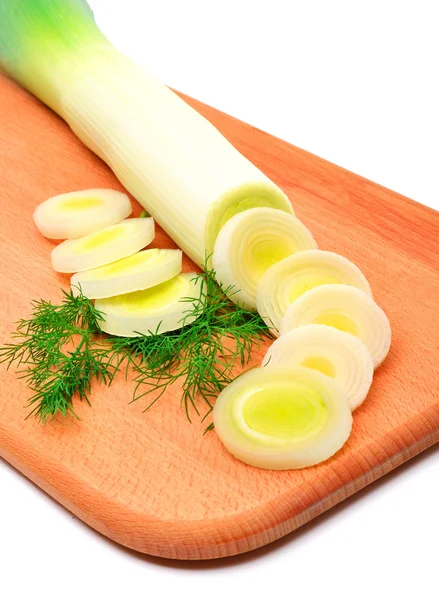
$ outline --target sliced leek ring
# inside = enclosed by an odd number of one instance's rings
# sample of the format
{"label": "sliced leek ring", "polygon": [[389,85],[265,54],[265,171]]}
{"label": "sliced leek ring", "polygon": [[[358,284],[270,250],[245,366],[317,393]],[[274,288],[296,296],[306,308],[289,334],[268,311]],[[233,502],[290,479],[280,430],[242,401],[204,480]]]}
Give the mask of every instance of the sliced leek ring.
{"label": "sliced leek ring", "polygon": [[310,324],[287,332],[280,336],[269,348],[262,362],[262,366],[289,368],[299,366],[303,366],[317,370],[331,378],[342,391],[348,402],[351,410],[355,410],[365,399],[372,383],[374,366],[368,350],[364,344],[355,336],[326,325],[316,324]]}
{"label": "sliced leek ring", "polygon": [[[101,331],[118,336],[129,337],[162,333],[175,330],[196,320],[197,316],[193,315],[189,317],[188,313],[200,297],[201,287],[201,279],[195,279],[196,273],[183,273],[163,283],[148,289],[104,299],[98,299],[95,304],[96,308],[103,313],[103,319],[100,323]],[[194,304],[183,299],[195,298]]]}
{"label": "sliced leek ring", "polygon": [[104,266],[77,273],[71,278],[71,286],[73,293],[78,294],[80,289],[82,294],[91,299],[105,298],[118,295],[146,289],[157,285],[174,277],[182,271],[182,254],[181,250],[155,248],[142,251]]}
{"label": "sliced leek ring", "polygon": [[384,360],[389,350],[391,341],[391,330],[389,320],[384,312],[371,297],[361,290],[351,286],[339,284],[328,284],[319,286],[308,291],[290,305],[281,321],[280,330],[281,335],[293,329],[311,324],[321,324],[331,326],[356,336],[364,343],[370,354],[375,368]]}
{"label": "sliced leek ring", "polygon": [[39,205],[34,211],[33,218],[38,229],[46,238],[61,240],[73,238],[89,234],[115,224],[128,217],[132,211],[132,206],[127,195],[111,189],[90,189],[58,195],[50,198]]}
{"label": "sliced leek ring", "polygon": [[216,432],[228,451],[241,461],[256,467],[279,470],[304,468],[326,460],[338,451],[349,437],[352,425],[352,415],[349,405],[333,380],[317,371],[303,367],[286,368],[274,366],[250,370],[236,379],[220,393],[214,408],[213,417]]}
{"label": "sliced leek ring", "polygon": [[279,335],[280,321],[288,306],[303,293],[312,288],[325,284],[346,284],[359,288],[369,295],[372,295],[368,281],[358,267],[346,258],[336,253],[319,250],[306,250],[306,251],[292,255],[278,262],[268,269],[260,281],[257,292],[257,310],[274,335]]}
{"label": "sliced leek ring", "polygon": [[78,238],[66,240],[54,248],[51,253],[52,265],[55,271],[67,273],[73,273],[103,266],[131,255],[148,245],[154,238],[154,222],[152,218],[131,218],[97,232]]}
{"label": "sliced leek ring", "polygon": [[230,294],[234,301],[242,305],[249,310],[256,310],[256,293],[258,283],[268,268],[282,259],[294,253],[312,248],[318,247],[311,233],[302,222],[292,215],[282,211],[270,208],[260,207],[249,209],[230,218],[220,231],[216,240],[212,260],[217,279],[225,291],[230,290]]}

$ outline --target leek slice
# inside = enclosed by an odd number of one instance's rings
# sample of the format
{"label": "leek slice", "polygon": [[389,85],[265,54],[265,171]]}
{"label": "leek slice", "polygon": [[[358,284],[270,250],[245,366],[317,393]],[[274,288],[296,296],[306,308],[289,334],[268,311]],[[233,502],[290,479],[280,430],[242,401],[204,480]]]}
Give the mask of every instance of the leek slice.
{"label": "leek slice", "polygon": [[51,253],[52,265],[55,271],[69,273],[87,270],[102,266],[133,254],[148,245],[154,238],[154,221],[150,218],[131,218],[97,232],[78,238],[66,240],[54,248]]}
{"label": "leek slice", "polygon": [[212,253],[216,236],[223,224],[236,213],[258,206],[266,206],[292,213],[291,205],[284,192],[244,156],[210,123],[168,88],[114,48],[96,26],[90,9],[84,0],[1,0],[0,5],[0,67],[59,114],[86,145],[106,162],[126,188],[160,224],[181,249],[200,267]]}
{"label": "leek slice", "polygon": [[180,273],[182,269],[182,252],[178,250],[157,248],[142,251],[104,266],[77,273],[71,278],[71,286],[73,293],[78,293],[80,288],[83,295],[91,299],[104,298],[132,292],[146,289],[167,281]]}
{"label": "leek slice", "polygon": [[274,335],[279,335],[280,321],[288,306],[303,293],[312,288],[325,284],[345,284],[357,287],[372,296],[368,281],[358,267],[346,258],[336,253],[319,250],[308,250],[288,257],[280,261],[269,268],[261,279],[257,291],[257,309],[260,314]]}
{"label": "leek slice", "polygon": [[352,415],[349,405],[341,392],[330,378],[316,371],[303,367],[288,368],[276,367],[266,367],[248,371],[236,379],[220,393],[213,410],[215,430],[228,451],[241,461],[260,468],[284,470],[307,467],[328,459],[340,449],[349,437],[352,425]]}
{"label": "leek slice", "polygon": [[361,290],[347,285],[326,284],[315,288],[308,291],[290,305],[281,321],[280,330],[281,335],[295,328],[314,323],[331,326],[356,336],[364,343],[370,354],[375,368],[383,361],[389,351],[391,340],[391,330],[389,320],[384,312],[373,299]]}
{"label": "leek slice", "polygon": [[249,310],[256,310],[256,296],[257,286],[261,278],[268,268],[282,259],[294,253],[312,248],[318,247],[311,233],[299,219],[282,211],[266,208],[253,208],[234,216],[222,227],[216,240],[212,261],[218,282],[222,285],[225,291],[230,290],[229,294],[235,302],[239,303]]}
{"label": "leek slice", "polygon": [[58,195],[47,200],[39,205],[35,210],[33,216],[35,224],[41,233],[47,238],[60,240],[78,237],[94,232],[117,223],[129,216],[133,210],[128,195],[109,189],[91,189]]}
{"label": "leek slice", "polygon": [[356,337],[348,333],[326,325],[316,324],[310,324],[287,332],[280,336],[269,348],[263,360],[262,366],[267,365],[271,367],[291,367],[302,366],[315,369],[330,377],[342,391],[348,402],[351,410],[355,410],[365,399],[372,383],[374,366],[368,350],[364,344]]}
{"label": "leek slice", "polygon": [[[201,289],[201,279],[197,278],[195,273],[183,273],[163,283],[148,289],[104,299],[98,299],[95,304],[96,308],[103,313],[103,321],[99,322],[102,331],[118,336],[129,337],[157,334],[175,330],[196,320],[199,315],[192,307],[198,306]],[[194,298],[193,304],[187,300]],[[194,314],[188,315],[191,310]]]}

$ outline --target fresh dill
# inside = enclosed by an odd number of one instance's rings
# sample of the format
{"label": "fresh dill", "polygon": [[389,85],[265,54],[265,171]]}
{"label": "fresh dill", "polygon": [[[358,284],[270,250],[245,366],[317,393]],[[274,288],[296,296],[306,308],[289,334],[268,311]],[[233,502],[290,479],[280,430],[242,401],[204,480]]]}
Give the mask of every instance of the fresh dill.
{"label": "fresh dill", "polygon": [[34,301],[30,318],[20,320],[12,336],[15,341],[0,348],[0,362],[6,362],[9,368],[15,363],[18,368],[18,376],[25,380],[33,394],[28,401],[28,405],[31,410],[28,416],[34,415],[43,422],[59,413],[65,416],[69,413],[76,416],[73,409],[72,400],[75,395],[89,403],[89,397],[93,380],[109,383],[117,367],[113,366],[108,351],[94,341],[97,334],[101,333],[99,322],[102,318],[91,301],[80,293],[76,295],[63,291],[63,299],[61,305],[55,305],[44,300]]}
{"label": "fresh dill", "polygon": [[[42,300],[33,303],[33,311],[29,319],[19,321],[14,337],[17,341],[0,348],[0,361],[24,367],[18,372],[34,393],[29,400],[30,413],[44,422],[58,413],[75,415],[72,402],[75,396],[88,402],[93,381],[110,384],[116,372],[124,365],[126,374],[134,370],[134,389],[132,402],[147,398],[146,411],[174,384],[180,381],[182,390],[181,402],[189,421],[193,412],[205,419],[212,411],[215,398],[249,362],[254,344],[259,345],[262,338],[272,336],[263,320],[256,314],[234,304],[230,297],[234,295],[232,289],[222,290],[215,280],[215,272],[208,269],[196,276],[201,282],[199,298],[185,298],[188,308],[180,330],[160,334],[152,332],[147,336],[129,337],[103,336],[99,324],[102,316],[91,301],[83,295],[64,292],[63,304],[57,305]],[[185,321],[194,316],[198,318],[185,326]]]}

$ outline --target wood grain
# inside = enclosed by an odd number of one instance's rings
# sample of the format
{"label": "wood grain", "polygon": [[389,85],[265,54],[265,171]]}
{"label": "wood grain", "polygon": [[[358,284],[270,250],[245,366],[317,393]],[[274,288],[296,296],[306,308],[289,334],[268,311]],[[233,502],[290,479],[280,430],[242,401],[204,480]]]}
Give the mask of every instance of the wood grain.
{"label": "wood grain", "polygon": [[[436,316],[439,298],[439,214],[193,100],[187,99],[290,196],[298,215],[313,232],[321,248],[337,251],[358,264],[370,281],[376,299],[389,316],[393,330],[393,344],[387,361],[377,372],[369,399],[356,411],[352,436],[336,457],[317,467],[291,472],[264,471],[244,465],[229,455],[213,432],[203,437],[201,423],[188,424],[179,404],[179,389],[175,389],[146,414],[141,403],[129,405],[133,385],[119,378],[111,388],[95,387],[91,407],[76,403],[81,421],[57,419],[45,427],[32,420],[25,421],[28,390],[15,374],[1,366],[0,455],[92,527],[121,544],[152,555],[182,559],[204,559],[232,555],[254,549],[287,534],[439,440],[439,320]],[[30,218],[35,205],[54,194],[92,187],[122,188],[108,168],[77,140],[65,124],[34,98],[3,77],[0,81],[0,192],[1,196],[0,281],[1,299],[0,342],[7,341],[17,319],[29,314],[31,298],[60,299],[60,285],[67,286],[67,279],[51,271],[49,255],[53,243],[40,237]],[[158,246],[174,246],[160,229],[157,236]],[[253,357],[256,365],[264,349]]]}

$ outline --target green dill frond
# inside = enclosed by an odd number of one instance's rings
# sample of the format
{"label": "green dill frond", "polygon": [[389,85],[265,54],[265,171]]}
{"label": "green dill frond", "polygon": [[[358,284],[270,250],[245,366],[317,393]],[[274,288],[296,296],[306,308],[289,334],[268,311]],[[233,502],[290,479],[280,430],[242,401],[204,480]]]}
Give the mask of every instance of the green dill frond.
{"label": "green dill frond", "polygon": [[18,376],[24,380],[33,393],[27,404],[32,409],[28,416],[33,415],[43,422],[59,413],[63,415],[75,414],[72,407],[72,400],[75,395],[89,403],[89,396],[93,379],[108,384],[114,374],[114,367],[108,356],[108,350],[98,347],[94,340],[95,335],[101,333],[99,323],[102,317],[89,299],[83,296],[80,289],[78,295],[63,291],[63,299],[61,305],[55,305],[44,300],[34,301],[32,314],[29,319],[20,320],[13,335],[14,343],[7,344],[0,349],[0,362],[6,362],[9,369],[14,363],[19,367]]}

